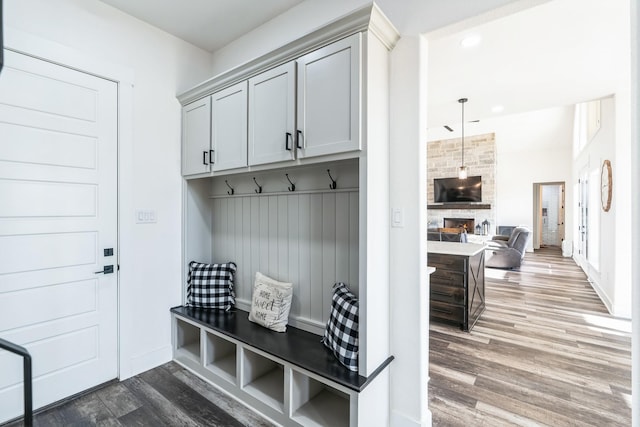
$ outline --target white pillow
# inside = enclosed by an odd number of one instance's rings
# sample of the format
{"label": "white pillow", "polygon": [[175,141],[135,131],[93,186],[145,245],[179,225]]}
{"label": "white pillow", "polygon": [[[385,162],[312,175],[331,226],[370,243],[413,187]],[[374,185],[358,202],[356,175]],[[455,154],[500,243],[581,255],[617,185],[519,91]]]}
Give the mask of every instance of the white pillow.
{"label": "white pillow", "polygon": [[293,292],[293,287],[292,283],[279,282],[262,274],[257,271],[254,283],[251,308],[249,315],[249,320],[277,332],[285,332],[288,321]]}

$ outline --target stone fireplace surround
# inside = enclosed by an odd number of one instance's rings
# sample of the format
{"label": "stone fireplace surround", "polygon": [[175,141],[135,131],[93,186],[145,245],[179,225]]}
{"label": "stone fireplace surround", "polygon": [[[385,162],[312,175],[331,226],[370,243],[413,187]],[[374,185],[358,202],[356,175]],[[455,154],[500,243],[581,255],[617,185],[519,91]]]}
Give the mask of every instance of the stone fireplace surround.
{"label": "stone fireplace surround", "polygon": [[[495,206],[496,196],[496,160],[495,133],[485,134],[465,137],[465,164],[468,168],[470,177],[478,175],[482,177],[482,205],[490,205],[490,208],[475,209],[468,205],[463,208],[444,206],[437,209],[428,209],[428,229],[436,229],[445,227],[444,218],[463,220],[473,219],[474,223],[472,228],[466,227],[469,234],[475,233],[475,225],[480,224],[485,220],[489,222],[491,231],[495,231],[496,219],[496,210]],[[461,141],[460,137],[446,140],[429,141],[427,145],[427,204],[434,204],[434,197],[433,178],[439,178],[456,177],[459,165],[460,167]]]}

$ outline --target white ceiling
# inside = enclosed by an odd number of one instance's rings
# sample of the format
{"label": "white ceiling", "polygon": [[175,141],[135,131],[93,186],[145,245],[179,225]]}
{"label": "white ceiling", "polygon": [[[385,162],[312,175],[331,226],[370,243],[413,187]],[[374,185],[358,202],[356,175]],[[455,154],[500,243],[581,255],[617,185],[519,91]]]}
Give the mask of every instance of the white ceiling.
{"label": "white ceiling", "polygon": [[[445,28],[429,35],[428,84],[428,123],[431,128],[447,124],[454,126],[460,123],[460,104],[456,101],[463,96],[469,99],[465,107],[467,120],[481,119],[574,104],[583,101],[607,96],[617,91],[621,84],[621,70],[629,69],[629,1],[575,0],[551,0],[526,10],[461,31]],[[303,1],[296,0],[100,0],[206,50],[212,52],[216,50]],[[430,7],[439,7],[447,2],[405,3],[394,0],[380,0],[381,9],[399,22],[409,18],[419,21],[414,14],[427,14]],[[462,49],[459,41],[469,34],[481,35],[481,43],[472,48]],[[504,111],[498,114],[491,112],[491,107],[499,104],[504,106]],[[345,0],[359,5],[363,1]],[[464,27],[464,23],[457,23],[456,28]]]}
{"label": "white ceiling", "polygon": [[[439,38],[429,40],[428,77],[428,127],[460,124],[461,109],[458,99],[464,97],[469,99],[465,106],[465,120],[483,119],[498,116],[490,110],[496,105],[505,106],[500,116],[573,104],[610,95],[623,87],[622,71],[629,70],[629,2],[618,0],[611,2],[596,0],[554,0],[515,14]],[[471,34],[481,36],[481,42],[473,48],[462,48],[459,41]]]}
{"label": "white ceiling", "polygon": [[218,49],[303,1],[302,0],[181,0],[100,0],[105,3],[210,52]]}

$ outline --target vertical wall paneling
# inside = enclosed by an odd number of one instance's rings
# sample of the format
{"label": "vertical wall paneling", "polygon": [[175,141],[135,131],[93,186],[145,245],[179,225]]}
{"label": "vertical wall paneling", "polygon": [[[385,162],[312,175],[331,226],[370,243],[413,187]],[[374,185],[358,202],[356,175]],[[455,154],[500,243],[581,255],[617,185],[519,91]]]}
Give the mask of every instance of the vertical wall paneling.
{"label": "vertical wall paneling", "polygon": [[250,308],[252,287],[256,270],[281,281],[293,282],[294,294],[290,316],[291,324],[320,334],[330,312],[332,286],[337,281],[347,282],[354,292],[358,291],[359,242],[358,233],[358,190],[347,191],[272,195],[215,197],[212,202],[212,246],[214,262],[234,261],[239,266],[236,278],[236,296],[239,307],[245,309]]}
{"label": "vertical wall paneling", "polygon": [[279,195],[277,198],[277,209],[276,213],[278,222],[276,239],[278,248],[277,253],[277,260],[278,266],[277,277],[288,277],[288,281],[293,282],[294,278],[289,277],[289,258],[288,235],[289,231],[288,226],[289,216],[287,200],[289,196]]}
{"label": "vertical wall paneling", "polygon": [[[259,221],[259,238],[258,242],[259,246],[258,257],[258,266],[259,270],[265,274],[270,274],[269,263],[269,226],[270,228],[268,213],[269,215],[269,197],[263,197],[258,199],[259,201],[259,211],[256,213]],[[213,239],[216,240],[216,233],[214,229]]]}
{"label": "vertical wall paneling", "polygon": [[329,310],[332,293],[332,286],[335,282],[336,260],[336,256],[338,251],[336,239],[336,225],[338,221],[336,217],[336,202],[334,194],[323,194],[322,199],[322,296],[322,317],[323,323],[327,321],[329,317]]}
{"label": "vertical wall paneling", "polygon": [[[248,198],[250,201],[249,212],[250,220],[249,224],[251,231],[251,237],[249,242],[247,242],[250,247],[251,257],[250,262],[246,263],[250,266],[250,271],[243,275],[249,277],[250,282],[246,283],[251,283],[255,276],[255,272],[261,270],[260,263],[260,241],[261,243],[260,234],[259,209],[262,198]],[[245,271],[244,265],[240,271],[246,272]],[[250,287],[246,284],[245,286],[241,286],[241,288]],[[215,242],[215,237],[213,239]]]}
{"label": "vertical wall paneling", "polygon": [[300,315],[300,286],[299,263],[300,265],[299,252],[300,245],[299,242],[300,237],[299,230],[299,208],[300,197],[290,197],[286,206],[287,212],[287,238],[288,266],[287,277],[292,281],[294,298],[292,300],[291,312],[295,313],[296,315]]}
{"label": "vertical wall paneling", "polygon": [[322,222],[322,196],[317,194],[311,195],[310,218],[310,238],[309,242],[310,248],[310,281],[309,285],[310,289],[310,318],[322,320],[323,305],[316,302],[322,300],[323,295],[322,282]]}
{"label": "vertical wall paneling", "polygon": [[[300,283],[305,283],[309,284],[311,279],[311,248],[310,244],[311,240],[310,226],[311,222],[311,218],[310,214],[311,208],[311,199],[309,194],[303,194],[298,197],[298,210],[299,231],[298,242],[299,254],[298,258],[299,262],[299,277]],[[293,296],[294,301],[299,299],[299,311],[293,311],[296,305],[292,304],[292,314],[299,316],[303,313],[310,313],[311,305],[310,286],[299,286],[299,293]]]}

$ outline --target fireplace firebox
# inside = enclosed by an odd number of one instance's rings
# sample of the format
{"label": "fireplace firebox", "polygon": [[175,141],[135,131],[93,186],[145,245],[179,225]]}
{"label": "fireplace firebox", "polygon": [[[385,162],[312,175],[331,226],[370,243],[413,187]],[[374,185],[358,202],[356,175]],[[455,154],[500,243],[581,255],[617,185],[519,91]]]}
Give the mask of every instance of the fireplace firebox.
{"label": "fireplace firebox", "polygon": [[444,227],[449,229],[458,228],[465,230],[469,234],[475,234],[475,220],[472,218],[444,218]]}

